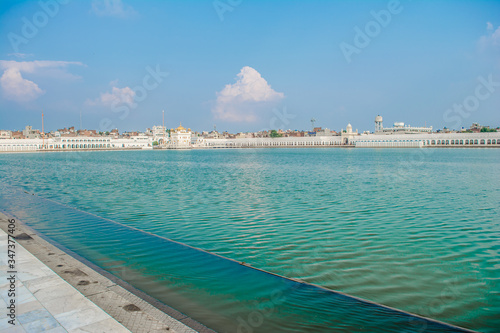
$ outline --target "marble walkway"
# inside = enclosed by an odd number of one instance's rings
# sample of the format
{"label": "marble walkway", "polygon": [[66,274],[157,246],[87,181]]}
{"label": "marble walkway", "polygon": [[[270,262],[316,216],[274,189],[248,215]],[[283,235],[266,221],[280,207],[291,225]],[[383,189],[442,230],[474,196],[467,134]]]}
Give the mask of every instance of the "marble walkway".
{"label": "marble walkway", "polygon": [[[16,242],[15,249],[15,267],[17,274],[15,274],[15,297],[9,297],[9,290],[12,286],[8,280],[9,274],[7,246],[7,234],[0,228],[0,310],[0,332],[34,332],[46,332],[50,333],[69,332],[73,333],[82,332],[131,332],[74,288]],[[9,323],[8,311],[7,307],[11,300],[15,298],[15,326]]]}

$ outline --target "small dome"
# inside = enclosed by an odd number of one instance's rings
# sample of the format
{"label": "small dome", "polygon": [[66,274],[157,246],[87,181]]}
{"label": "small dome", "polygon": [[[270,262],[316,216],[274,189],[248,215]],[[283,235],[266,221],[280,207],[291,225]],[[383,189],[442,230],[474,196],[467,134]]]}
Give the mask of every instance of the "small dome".
{"label": "small dome", "polygon": [[187,130],[183,127],[182,127],[181,123],[179,127],[174,130],[179,131],[184,131]]}
{"label": "small dome", "polygon": [[375,118],[375,122],[382,122],[383,120],[383,118],[379,115]]}
{"label": "small dome", "polygon": [[350,123],[347,125],[347,129],[352,129],[352,125]]}

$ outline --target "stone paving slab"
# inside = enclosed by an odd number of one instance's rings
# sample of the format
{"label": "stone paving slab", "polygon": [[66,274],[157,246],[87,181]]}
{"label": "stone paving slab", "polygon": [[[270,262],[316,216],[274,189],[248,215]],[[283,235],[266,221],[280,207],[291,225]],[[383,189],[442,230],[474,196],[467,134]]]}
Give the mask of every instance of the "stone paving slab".
{"label": "stone paving slab", "polygon": [[[0,326],[0,332],[87,332],[86,328],[90,325],[96,325],[104,321],[111,332],[130,332],[130,331],[93,303],[20,245],[16,243],[15,250],[15,274],[10,274],[7,264],[8,259],[7,252],[7,234],[0,228],[0,264],[2,268],[0,275],[0,294],[2,299],[1,306],[5,310],[11,299],[15,299],[16,311],[15,325],[10,324],[6,311],[2,311]],[[11,285],[6,279],[11,275],[15,276],[15,296],[9,296]],[[100,332],[98,328],[95,332]]]}
{"label": "stone paving slab", "polygon": [[[114,277],[109,278],[85,264],[83,259],[79,260],[44,240],[28,227],[16,221],[16,247],[16,262],[20,268],[24,266],[23,272],[19,274],[20,280],[19,299],[23,299],[23,306],[19,308],[17,314],[31,313],[39,315],[37,320],[30,320],[31,316],[25,318],[30,330],[19,330],[19,332],[38,332],[34,326],[38,325],[46,332],[124,332],[145,333],[174,332],[185,333],[198,332],[216,333],[181,313],[143,294],[127,285],[119,285]],[[6,248],[6,234],[2,231],[0,235],[1,259],[7,259]],[[0,212],[0,229],[6,230],[8,217]],[[6,320],[0,312],[0,333],[7,327],[2,326]],[[5,285],[1,285],[5,279],[0,275],[0,288],[3,300]],[[0,272],[7,272],[5,263],[0,261]],[[70,292],[68,287],[76,289],[81,298]],[[42,265],[34,265],[30,258],[34,258]],[[21,246],[27,250],[18,252]],[[97,307],[101,312],[95,310],[91,304]],[[115,328],[116,323],[122,328]],[[11,332],[18,332],[9,328]],[[75,322],[82,323],[77,326]],[[58,297],[54,297],[56,291]],[[59,283],[63,281],[66,285]]]}

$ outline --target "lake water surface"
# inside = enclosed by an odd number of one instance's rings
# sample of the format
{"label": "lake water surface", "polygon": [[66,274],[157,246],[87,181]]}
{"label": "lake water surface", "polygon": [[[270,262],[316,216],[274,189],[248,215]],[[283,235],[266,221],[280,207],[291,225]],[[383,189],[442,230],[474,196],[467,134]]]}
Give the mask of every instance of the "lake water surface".
{"label": "lake water surface", "polygon": [[[184,313],[219,331],[325,331],[326,326],[344,332],[356,330],[373,332],[372,324],[382,332],[392,331],[391,325],[409,322],[384,308],[377,309],[348,300],[323,295],[320,289],[308,289],[264,273],[255,275],[243,266],[230,264],[165,240],[170,239],[233,259],[278,274],[456,325],[485,332],[496,332],[500,326],[500,149],[242,149],[236,150],[138,151],[0,154],[1,209],[14,215],[45,235]],[[394,332],[434,331],[433,326],[412,323],[407,330],[395,328]],[[336,308],[337,316],[333,319],[332,308]],[[37,195],[27,197],[23,190]]]}

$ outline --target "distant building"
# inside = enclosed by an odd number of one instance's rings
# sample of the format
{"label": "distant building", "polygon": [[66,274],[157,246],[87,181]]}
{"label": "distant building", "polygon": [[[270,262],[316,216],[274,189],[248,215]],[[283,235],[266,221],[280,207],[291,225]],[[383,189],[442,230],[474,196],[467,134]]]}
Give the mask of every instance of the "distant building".
{"label": "distant building", "polygon": [[203,131],[201,135],[201,136],[205,137],[203,138],[216,139],[221,138],[221,136],[216,130],[208,132],[207,131]]}
{"label": "distant building", "polygon": [[27,139],[36,139],[41,137],[39,130],[34,130],[33,131],[32,126],[27,125],[23,131],[23,136]]}
{"label": "distant building", "polygon": [[478,123],[473,123],[470,127],[469,129],[464,129],[464,131],[469,132],[475,133],[490,132],[498,132],[500,128],[500,127],[494,128],[490,128],[490,126],[485,126],[481,125]]}
{"label": "distant building", "polygon": [[21,131],[14,131],[11,133],[12,139],[24,139],[23,132]]}
{"label": "distant building", "polygon": [[240,132],[235,135],[235,138],[252,138],[253,136],[253,134],[251,133],[246,133]]}
{"label": "distant building", "polygon": [[159,146],[160,145],[166,144],[169,140],[169,135],[168,135],[166,127],[162,126],[153,126],[152,130],[153,140],[154,141],[158,142]]}
{"label": "distant building", "polygon": [[0,130],[0,139],[11,139],[12,137],[12,132],[8,130]]}
{"label": "distant building", "polygon": [[170,140],[169,147],[172,148],[190,148],[191,146],[191,139],[192,133],[190,128],[186,129],[181,125],[175,129],[172,129],[170,133]]}
{"label": "distant building", "polygon": [[296,131],[288,131],[285,136],[288,137],[304,137],[305,135],[306,134],[302,131],[294,130]]}
{"label": "distant building", "polygon": [[359,135],[357,130],[354,132],[352,129],[352,125],[349,123],[347,126],[345,132],[343,129],[341,132],[341,140],[342,144],[347,145],[353,144],[353,141],[355,137]]}
{"label": "distant building", "polygon": [[323,129],[319,128],[319,130],[316,130],[316,136],[333,136],[338,134],[335,131],[331,131],[331,130],[327,128]]}
{"label": "distant building", "polygon": [[82,129],[76,132],[78,136],[95,136],[97,135],[96,130],[92,130]]}
{"label": "distant building", "polygon": [[110,131],[109,134],[111,136],[115,138],[119,138],[119,131],[118,129],[114,129]]}
{"label": "distant building", "polygon": [[122,136],[127,137],[132,137],[141,135],[138,133],[140,132],[134,131],[130,131],[132,132],[126,132],[122,133]]}
{"label": "distant building", "polygon": [[415,127],[408,125],[406,125],[402,122],[395,122],[392,128],[383,128],[383,119],[379,114],[375,119],[375,134],[411,134],[428,133],[432,133],[432,127]]}
{"label": "distant building", "polygon": [[470,126],[469,131],[470,131],[474,133],[480,133],[483,127],[489,129],[489,126],[482,126],[478,123],[474,123]]}

